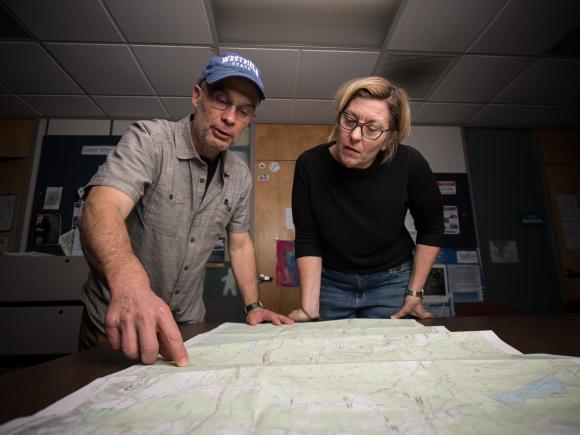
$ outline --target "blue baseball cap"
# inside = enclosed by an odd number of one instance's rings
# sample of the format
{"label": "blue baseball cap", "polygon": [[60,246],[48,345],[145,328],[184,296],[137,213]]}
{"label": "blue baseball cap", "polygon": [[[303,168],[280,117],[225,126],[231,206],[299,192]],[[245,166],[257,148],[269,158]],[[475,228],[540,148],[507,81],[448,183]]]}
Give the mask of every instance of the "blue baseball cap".
{"label": "blue baseball cap", "polygon": [[257,66],[250,60],[234,52],[227,52],[220,56],[211,57],[209,63],[202,73],[198,81],[200,84],[204,79],[208,84],[212,84],[223,79],[230,77],[242,77],[248,79],[254,83],[258,89],[261,100],[266,100],[264,88]]}

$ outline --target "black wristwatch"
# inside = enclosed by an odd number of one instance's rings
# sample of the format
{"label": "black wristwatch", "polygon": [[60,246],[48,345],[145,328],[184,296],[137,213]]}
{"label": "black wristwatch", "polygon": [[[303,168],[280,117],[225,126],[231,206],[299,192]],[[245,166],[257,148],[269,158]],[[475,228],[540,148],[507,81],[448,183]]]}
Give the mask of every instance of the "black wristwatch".
{"label": "black wristwatch", "polygon": [[244,307],[244,311],[247,316],[253,309],[259,308],[263,308],[263,304],[261,300],[257,300],[259,301],[247,305]]}

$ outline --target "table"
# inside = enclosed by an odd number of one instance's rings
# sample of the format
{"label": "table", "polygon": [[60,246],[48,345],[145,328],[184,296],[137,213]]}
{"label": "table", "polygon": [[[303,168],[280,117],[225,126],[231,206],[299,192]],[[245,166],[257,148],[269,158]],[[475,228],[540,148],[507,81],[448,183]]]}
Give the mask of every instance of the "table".
{"label": "table", "polygon": [[[4,398],[0,411],[0,424],[15,418],[32,414],[99,378],[126,368],[133,364],[120,354],[105,347],[101,347],[74,354],[0,376],[0,397]],[[576,339],[577,332],[580,328],[580,314],[563,314],[561,315],[521,315],[486,317],[467,317],[448,319],[432,319],[419,321],[426,326],[442,325],[452,331],[493,330],[503,340],[523,353],[546,353],[576,356],[580,357],[580,340]],[[179,327],[185,340],[198,334],[206,332],[218,326],[217,322],[201,324],[187,325]]]}

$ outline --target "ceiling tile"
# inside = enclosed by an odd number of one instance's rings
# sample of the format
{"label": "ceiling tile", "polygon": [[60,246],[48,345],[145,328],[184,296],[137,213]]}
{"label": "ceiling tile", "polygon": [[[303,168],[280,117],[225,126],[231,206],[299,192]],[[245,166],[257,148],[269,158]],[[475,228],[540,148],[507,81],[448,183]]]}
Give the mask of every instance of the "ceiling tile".
{"label": "ceiling tile", "polygon": [[327,124],[333,124],[335,119],[335,114],[331,100],[308,100],[296,100],[294,110],[294,122],[298,123]]}
{"label": "ceiling tile", "polygon": [[425,99],[436,82],[439,81],[442,74],[449,66],[455,58],[451,56],[424,56],[402,55],[385,55],[377,70],[377,74],[403,87],[407,93],[412,98]]}
{"label": "ceiling tile", "polygon": [[485,106],[466,122],[466,125],[473,126],[502,127],[514,127],[521,126],[524,121],[539,110],[542,106],[489,104]]}
{"label": "ceiling tile", "polygon": [[267,98],[287,98],[296,96],[296,87],[297,75],[300,51],[291,49],[250,49],[231,47],[222,47],[220,50],[220,55],[227,51],[234,51],[252,60],[258,67],[262,80],[264,84]]}
{"label": "ceiling tile", "polygon": [[461,52],[468,47],[496,14],[506,0],[439,0],[435,1],[409,0],[387,44],[387,48],[393,50],[440,51]]}
{"label": "ceiling tile", "polygon": [[41,114],[32,108],[16,96],[12,95],[0,95],[0,118],[5,118],[9,119],[20,118],[28,119],[35,118],[40,118]]}
{"label": "ceiling tile", "polygon": [[473,52],[484,53],[532,55],[543,54],[576,26],[580,15],[580,2],[576,0],[511,0],[488,29],[487,29],[469,51]]}
{"label": "ceiling tile", "polygon": [[575,29],[560,41],[549,51],[549,55],[553,55],[573,56],[580,57],[580,24]]}
{"label": "ceiling tile", "polygon": [[88,93],[92,94],[125,95],[152,95],[153,93],[141,72],[129,48],[123,45],[75,44],[47,44],[47,48],[54,54],[57,59],[71,74],[84,89]]}
{"label": "ceiling tile", "polygon": [[79,94],[83,92],[63,70],[46,52],[38,43],[0,43],[0,59],[10,59],[9,63],[4,61],[0,73],[0,81],[10,90],[17,93],[46,94]]}
{"label": "ceiling tile", "polygon": [[201,73],[206,66],[210,57],[216,55],[209,47],[147,46],[134,45],[132,49],[147,76],[159,95],[170,96],[191,96],[195,85]]}
{"label": "ceiling tile", "polygon": [[487,102],[509,83],[531,63],[532,58],[523,57],[468,56],[464,56],[454,67],[434,93],[429,97],[429,101],[482,102]]}
{"label": "ceiling tile", "polygon": [[525,124],[532,127],[580,127],[580,106],[570,107],[572,106],[550,106],[542,109],[528,119]]}
{"label": "ceiling tile", "polygon": [[[255,122],[327,123],[333,120],[331,99],[343,83],[356,77],[379,75],[402,85],[410,96],[413,123],[463,124],[500,127],[527,126],[530,119],[555,127],[572,125],[580,95],[580,0],[293,0],[289,2],[266,0],[121,0],[55,0],[40,2],[29,0],[0,0],[0,58],[7,60],[0,69],[0,96],[5,96],[5,117],[12,111],[39,117],[32,104],[61,118],[93,117],[148,118],[155,116],[181,118],[192,110],[190,97],[194,82],[212,54],[233,50],[254,60],[261,70],[268,99],[259,108]],[[18,35],[4,25],[3,12],[24,30]],[[35,42],[23,39],[33,35]]]}
{"label": "ceiling tile", "polygon": [[415,117],[415,122],[419,124],[463,125],[482,105],[478,104],[465,104],[443,103],[424,103]]}
{"label": "ceiling tile", "polygon": [[264,44],[285,43],[295,45],[359,47],[381,47],[402,0],[329,0],[294,0],[290,2],[257,0],[213,0],[213,14],[219,39],[223,43],[254,43]]}
{"label": "ceiling tile", "polygon": [[411,113],[411,121],[414,122],[415,122],[415,117],[416,113],[418,113],[423,104],[422,102],[409,102],[409,105]]}
{"label": "ceiling tile", "polygon": [[193,108],[192,101],[191,97],[165,97],[161,99],[163,104],[169,113],[171,119],[178,120],[193,112]]}
{"label": "ceiling tile", "polygon": [[580,86],[576,88],[571,90],[572,91],[567,92],[561,97],[553,101],[552,103],[556,105],[578,105],[580,100]]}
{"label": "ceiling tile", "polygon": [[32,38],[29,34],[8,12],[0,2],[0,39],[5,40],[29,40]]}
{"label": "ceiling tile", "polygon": [[35,95],[33,96],[22,96],[26,101],[34,107],[46,117],[73,118],[102,118],[106,116],[94,103],[88,96],[55,96]]}
{"label": "ceiling tile", "polygon": [[340,86],[346,81],[358,77],[371,75],[379,56],[377,52],[337,51],[313,51],[307,50],[302,53],[298,79],[297,98],[328,99],[332,98]]}
{"label": "ceiling tile", "polygon": [[167,118],[168,115],[157,98],[153,97],[107,96],[95,96],[94,99],[100,107],[110,118],[117,119],[140,119],[163,118]]}
{"label": "ceiling tile", "polygon": [[119,26],[127,41],[135,43],[199,44],[211,44],[213,41],[203,0],[165,0],[161,1],[155,0],[104,0],[114,19]]}
{"label": "ceiling tile", "polygon": [[265,123],[291,123],[293,119],[294,105],[294,100],[288,99],[268,99],[261,103],[257,110],[255,120],[256,124]]}
{"label": "ceiling tile", "polygon": [[567,92],[577,87],[580,74],[580,60],[554,59],[539,59],[527,69],[516,79],[496,96],[492,101],[499,103],[526,104],[546,104],[562,96]]}
{"label": "ceiling tile", "polygon": [[4,2],[12,11],[37,38],[46,41],[88,41],[111,42],[121,42],[122,39],[98,0],[55,0],[47,1],[25,0],[4,0]]}

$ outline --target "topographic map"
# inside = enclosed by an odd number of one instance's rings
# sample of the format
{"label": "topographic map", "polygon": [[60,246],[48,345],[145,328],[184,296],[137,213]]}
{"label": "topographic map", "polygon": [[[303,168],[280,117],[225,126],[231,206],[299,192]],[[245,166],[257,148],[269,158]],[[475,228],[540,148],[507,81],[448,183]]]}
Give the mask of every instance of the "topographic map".
{"label": "topographic map", "polygon": [[411,320],[384,320],[354,319],[276,327],[268,324],[255,326],[228,323],[186,342],[191,366],[180,369],[162,360],[151,366],[138,365],[97,380],[32,416],[14,420],[0,427],[0,433],[87,434],[135,433],[270,434],[312,433],[317,434],[376,433],[387,434],[580,434],[580,359],[551,355],[524,355],[507,345],[490,331],[450,332],[442,327],[425,327]]}

